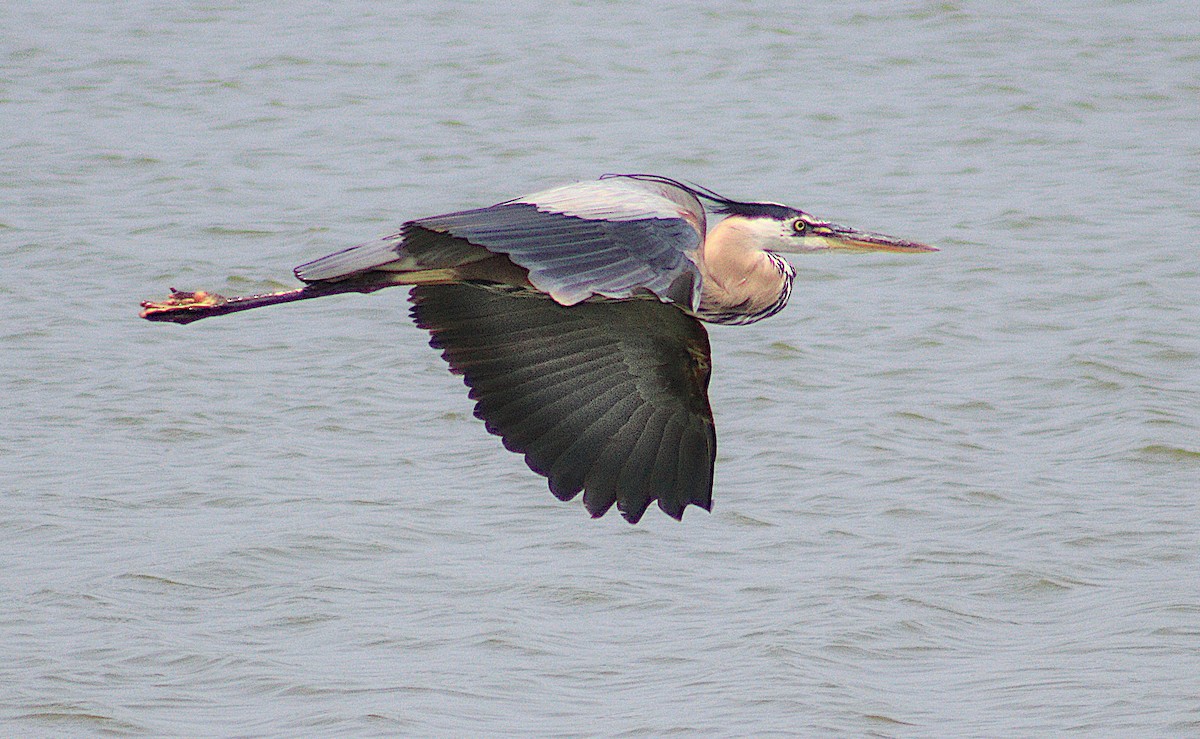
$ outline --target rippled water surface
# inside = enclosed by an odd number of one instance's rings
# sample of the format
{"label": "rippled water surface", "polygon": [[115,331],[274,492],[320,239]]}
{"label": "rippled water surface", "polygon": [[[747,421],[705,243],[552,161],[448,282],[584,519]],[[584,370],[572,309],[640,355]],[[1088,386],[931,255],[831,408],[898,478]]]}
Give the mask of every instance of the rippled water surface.
{"label": "rippled water surface", "polygon": [[[1200,733],[1200,204],[1200,18],[1191,2],[937,3],[496,3],[17,3],[0,10],[0,411],[0,723],[10,735],[780,734],[885,736],[1186,735]],[[680,524],[652,510],[637,527],[560,502],[474,419],[464,389],[409,321],[403,290],[315,301],[180,327],[138,321],[136,303],[173,285],[235,294],[290,285],[290,266],[390,230],[405,219],[485,204],[607,171],[651,171],[696,181],[733,196],[785,201],[830,219],[940,244],[937,255],[799,257],[796,296],[782,316],[745,328],[715,327],[712,396],[720,437],[714,513],[691,510]]]}

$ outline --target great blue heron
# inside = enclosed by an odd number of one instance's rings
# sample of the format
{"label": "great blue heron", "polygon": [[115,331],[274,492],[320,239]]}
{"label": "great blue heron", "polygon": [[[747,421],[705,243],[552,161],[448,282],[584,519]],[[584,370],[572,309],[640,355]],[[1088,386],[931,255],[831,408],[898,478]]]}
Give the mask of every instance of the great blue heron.
{"label": "great blue heron", "polygon": [[[584,506],[593,517],[603,516],[615,503],[628,522],[637,523],[652,500],[678,520],[689,503],[710,511],[716,438],[707,392],[710,374],[710,344],[701,322],[745,325],[779,313],[790,297],[795,271],[779,254],[830,250],[914,252],[935,251],[934,247],[832,224],[780,203],[734,201],[705,188],[654,175],[630,173],[558,187],[487,207],[409,221],[397,233],[305,263],[293,270],[305,287],[285,292],[230,298],[204,292],[175,291],[163,302],[143,302],[143,319],[182,323],[263,306],[347,292],[369,292],[395,285],[409,285],[415,324],[431,333],[431,343],[470,388],[476,416],[534,471],[547,477],[552,494],[567,501],[582,491]],[[709,229],[708,214],[724,217]]]}

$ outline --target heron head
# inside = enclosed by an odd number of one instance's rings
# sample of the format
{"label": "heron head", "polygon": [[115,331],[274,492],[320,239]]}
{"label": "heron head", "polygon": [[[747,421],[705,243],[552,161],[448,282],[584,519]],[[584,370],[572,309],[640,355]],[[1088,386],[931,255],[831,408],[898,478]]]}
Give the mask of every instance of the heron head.
{"label": "heron head", "polygon": [[853,251],[927,252],[938,251],[935,247],[878,233],[859,230],[824,221],[798,209],[775,203],[747,203],[730,201],[717,208],[728,215],[725,220],[727,226],[742,231],[760,248],[771,251],[787,253],[804,253],[832,250]]}

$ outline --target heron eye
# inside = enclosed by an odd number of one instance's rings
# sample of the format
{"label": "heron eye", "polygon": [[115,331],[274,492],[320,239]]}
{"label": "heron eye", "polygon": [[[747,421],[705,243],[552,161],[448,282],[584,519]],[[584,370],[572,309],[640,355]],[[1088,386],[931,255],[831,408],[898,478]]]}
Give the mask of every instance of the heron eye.
{"label": "heron eye", "polygon": [[808,225],[803,219],[795,219],[791,225],[794,232],[798,234],[802,234],[806,232]]}

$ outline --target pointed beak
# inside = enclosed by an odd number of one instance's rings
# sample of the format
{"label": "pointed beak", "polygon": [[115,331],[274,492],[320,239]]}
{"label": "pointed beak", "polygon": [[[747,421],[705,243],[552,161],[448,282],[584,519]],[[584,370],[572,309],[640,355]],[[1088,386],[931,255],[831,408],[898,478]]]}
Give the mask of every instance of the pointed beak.
{"label": "pointed beak", "polygon": [[828,223],[813,226],[804,237],[805,245],[817,249],[825,249],[860,252],[869,251],[904,252],[934,252],[939,250],[935,247],[878,233],[861,231],[848,227]]}

